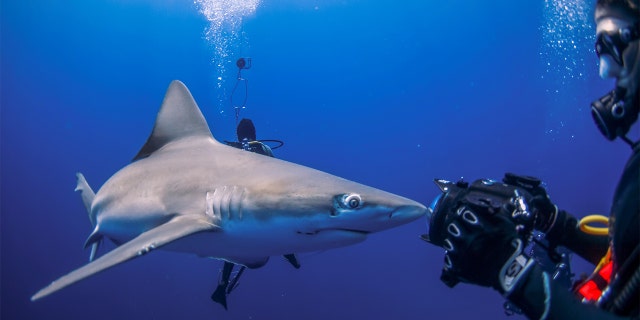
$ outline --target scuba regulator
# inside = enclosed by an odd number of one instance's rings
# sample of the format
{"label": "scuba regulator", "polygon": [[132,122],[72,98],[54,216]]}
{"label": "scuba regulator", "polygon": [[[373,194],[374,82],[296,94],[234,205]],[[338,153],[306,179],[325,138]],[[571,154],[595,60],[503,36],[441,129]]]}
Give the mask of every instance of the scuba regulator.
{"label": "scuba regulator", "polygon": [[591,104],[591,114],[600,132],[609,140],[613,140],[619,137],[629,144],[634,145],[626,136],[632,124],[637,120],[640,107],[640,99],[633,97],[625,99],[627,89],[619,86]]}

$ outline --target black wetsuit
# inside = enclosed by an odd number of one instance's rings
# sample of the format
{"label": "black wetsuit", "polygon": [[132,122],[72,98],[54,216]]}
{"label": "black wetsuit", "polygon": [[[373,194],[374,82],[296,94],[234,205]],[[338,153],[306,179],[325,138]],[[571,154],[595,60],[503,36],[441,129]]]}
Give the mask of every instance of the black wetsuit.
{"label": "black wetsuit", "polygon": [[242,142],[236,142],[224,141],[228,145],[240,149],[244,149],[248,151],[271,157],[274,157],[274,155],[271,148],[265,144],[261,142],[256,140],[257,141],[248,141],[244,143]]}
{"label": "black wetsuit", "polygon": [[638,259],[640,225],[639,221],[640,213],[640,143],[636,143],[631,156],[627,163],[615,192],[610,217],[610,237],[590,235],[579,230],[577,220],[564,212],[559,215],[558,221],[546,236],[551,242],[563,246],[596,265],[606,253],[610,244],[612,248],[612,258],[614,267],[609,288],[609,293],[598,307],[580,302],[576,295],[564,287],[553,281],[549,281],[546,287],[542,269],[538,264],[531,270],[521,287],[507,297],[531,319],[539,319],[546,315],[546,319],[640,319],[639,312],[640,297],[637,290],[640,285],[640,266]]}

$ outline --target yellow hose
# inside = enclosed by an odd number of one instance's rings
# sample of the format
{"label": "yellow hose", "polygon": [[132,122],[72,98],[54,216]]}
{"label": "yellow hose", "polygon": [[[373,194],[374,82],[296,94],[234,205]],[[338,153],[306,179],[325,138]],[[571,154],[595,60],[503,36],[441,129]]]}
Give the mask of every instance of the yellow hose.
{"label": "yellow hose", "polygon": [[[599,215],[589,215],[584,217],[580,220],[579,225],[580,230],[588,234],[595,235],[608,235],[609,218],[605,216]],[[596,227],[588,225],[592,223],[599,223],[605,225],[605,227]]]}
{"label": "yellow hose", "polygon": [[[589,215],[582,218],[579,222],[579,226],[580,230],[588,234],[595,235],[604,236],[608,235],[609,218],[605,216],[601,215]],[[595,269],[593,273],[596,273],[608,263],[611,261],[611,248],[609,248],[606,254],[600,261]],[[596,223],[603,224],[605,227],[600,227],[588,226],[592,223]]]}

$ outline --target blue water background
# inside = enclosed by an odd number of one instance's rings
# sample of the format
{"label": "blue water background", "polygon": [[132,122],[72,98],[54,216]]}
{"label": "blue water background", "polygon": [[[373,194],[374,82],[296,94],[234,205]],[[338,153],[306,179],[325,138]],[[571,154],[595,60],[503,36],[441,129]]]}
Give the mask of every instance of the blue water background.
{"label": "blue water background", "polygon": [[[547,182],[552,199],[574,214],[607,213],[616,182],[629,151],[623,143],[608,143],[591,123],[588,103],[611,89],[612,83],[598,78],[591,26],[582,34],[569,34],[578,48],[567,53],[553,51],[545,37],[549,10],[543,1],[466,1],[264,0],[254,14],[243,19],[239,36],[230,46],[221,81],[213,42],[204,38],[209,24],[191,0],[123,0],[17,1],[1,2],[1,261],[1,319],[432,319],[505,318],[500,295],[491,289],[462,285],[450,290],[439,279],[444,251],[417,239],[425,230],[424,219],[371,236],[362,244],[301,256],[302,269],[295,270],[282,259],[274,258],[263,268],[246,272],[238,289],[229,296],[229,312],[208,300],[223,263],[182,254],[159,251],[108,270],[34,303],[28,298],[50,282],[87,262],[88,252],[81,247],[92,229],[79,195],[73,192],[76,172],[82,171],[95,190],[134,156],[147,138],[169,82],[176,78],[186,83],[219,140],[234,140],[235,122],[228,98],[235,81],[234,60],[241,56],[252,56],[253,67],[242,74],[249,80],[249,98],[241,116],[253,118],[261,139],[282,139],[286,145],[275,156],[428,203],[438,194],[432,178],[500,178],[506,170],[536,176]],[[591,272],[582,260],[576,259],[576,272]]]}

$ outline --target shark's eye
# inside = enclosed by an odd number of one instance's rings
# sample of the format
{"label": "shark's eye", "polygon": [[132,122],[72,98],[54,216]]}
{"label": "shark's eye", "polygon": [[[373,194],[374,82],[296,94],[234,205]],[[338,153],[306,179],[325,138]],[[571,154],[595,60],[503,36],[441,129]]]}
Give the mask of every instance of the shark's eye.
{"label": "shark's eye", "polygon": [[351,209],[355,209],[359,207],[361,205],[362,201],[360,195],[356,194],[344,194],[342,200],[342,205],[346,208]]}

